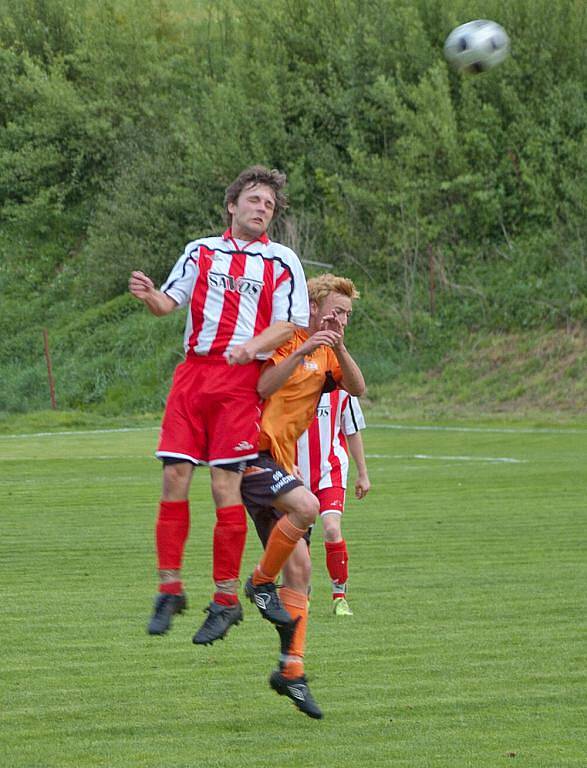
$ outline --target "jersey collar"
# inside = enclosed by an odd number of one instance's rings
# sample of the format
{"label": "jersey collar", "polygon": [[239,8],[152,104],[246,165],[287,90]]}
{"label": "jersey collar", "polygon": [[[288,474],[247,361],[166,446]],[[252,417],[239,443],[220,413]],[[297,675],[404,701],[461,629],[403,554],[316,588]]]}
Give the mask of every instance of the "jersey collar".
{"label": "jersey collar", "polygon": [[[245,248],[251,245],[256,242],[260,242],[264,245],[268,245],[270,241],[268,237],[266,231],[258,238],[256,238],[246,244]],[[232,240],[234,243],[234,237],[233,237],[231,228],[229,227],[222,235],[223,240]]]}

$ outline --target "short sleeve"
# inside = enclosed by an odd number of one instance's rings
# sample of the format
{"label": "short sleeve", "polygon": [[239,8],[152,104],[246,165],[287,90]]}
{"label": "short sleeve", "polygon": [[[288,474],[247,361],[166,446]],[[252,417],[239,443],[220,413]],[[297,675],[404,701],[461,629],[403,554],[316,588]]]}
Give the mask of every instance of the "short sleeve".
{"label": "short sleeve", "polygon": [[296,254],[289,249],[283,249],[284,254],[283,258],[277,260],[280,266],[273,297],[272,317],[270,322],[283,321],[290,322],[300,327],[307,327],[309,323],[309,302],[305,275],[301,264]]}
{"label": "short sleeve", "polygon": [[359,431],[365,429],[366,425],[364,417],[358,398],[353,396],[349,396],[342,413],[342,430],[345,435],[349,435],[354,434]]}
{"label": "short sleeve", "polygon": [[268,360],[269,361],[276,365],[288,357],[289,357],[299,344],[296,343],[295,334],[292,339],[281,346],[275,350]]}
{"label": "short sleeve", "polygon": [[162,292],[168,295],[181,307],[186,306],[190,301],[193,288],[198,272],[198,266],[199,244],[196,242],[191,242],[186,247],[183,254],[178,260],[171,271],[167,279],[161,288]]}

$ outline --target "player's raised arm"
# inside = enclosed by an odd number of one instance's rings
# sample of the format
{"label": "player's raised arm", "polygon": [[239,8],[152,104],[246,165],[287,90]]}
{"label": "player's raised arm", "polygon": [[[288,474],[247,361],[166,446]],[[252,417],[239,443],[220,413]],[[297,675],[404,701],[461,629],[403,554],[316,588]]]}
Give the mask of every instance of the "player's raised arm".
{"label": "player's raised arm", "polygon": [[129,281],[129,289],[130,293],[144,303],[152,314],[156,316],[161,316],[166,315],[173,311],[178,305],[170,296],[155,288],[153,281],[141,271],[132,271]]}
{"label": "player's raised arm", "polygon": [[352,395],[361,396],[365,391],[365,382],[359,367],[347,350],[344,341],[345,330],[352,313],[353,301],[359,298],[359,294],[351,280],[327,273],[308,280],[308,285],[310,301],[310,328],[317,328],[334,332],[338,338],[333,347],[342,376],[337,376],[337,380],[340,386]]}
{"label": "player's raised arm", "polygon": [[228,360],[230,364],[245,364],[250,362],[260,355],[271,352],[286,343],[292,337],[295,327],[292,323],[285,321],[277,321],[258,335],[243,344],[233,347],[228,354]]}
{"label": "player's raised arm", "polygon": [[337,303],[331,312],[321,318],[321,327],[332,331],[338,335],[338,340],[333,346],[333,350],[336,356],[342,372],[342,379],[339,385],[352,395],[358,397],[364,394],[366,386],[361,370],[348,351],[344,343],[344,333],[352,311],[352,306],[347,296],[333,297]]}
{"label": "player's raised arm", "polygon": [[320,346],[332,346],[340,338],[334,331],[324,330],[313,334],[300,346],[289,353],[287,349],[283,350],[286,356],[280,355],[283,359],[278,362],[274,359],[268,362],[260,376],[257,386],[257,391],[262,398],[266,399],[284,385],[295,370],[298,365],[303,362],[305,356],[310,354]]}
{"label": "player's raised arm", "polygon": [[352,395],[358,397],[364,395],[366,388],[365,381],[362,373],[358,365],[354,360],[344,345],[342,338],[338,343],[333,346],[333,350],[339,363],[342,373],[342,379],[339,385]]}

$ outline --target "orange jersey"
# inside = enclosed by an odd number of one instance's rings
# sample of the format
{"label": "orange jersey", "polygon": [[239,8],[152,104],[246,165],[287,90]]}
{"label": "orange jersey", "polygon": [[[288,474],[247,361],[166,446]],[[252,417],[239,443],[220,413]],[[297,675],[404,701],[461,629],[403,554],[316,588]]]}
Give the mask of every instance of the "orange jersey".
{"label": "orange jersey", "polygon": [[[259,451],[269,451],[276,461],[290,472],[295,460],[296,442],[313,420],[318,402],[329,372],[337,383],[342,379],[342,372],[335,354],[329,347],[320,346],[311,355],[306,355],[283,386],[265,401],[262,417],[259,444]],[[278,364],[302,345],[308,337],[307,332],[297,328],[291,340],[275,351],[267,365]]]}

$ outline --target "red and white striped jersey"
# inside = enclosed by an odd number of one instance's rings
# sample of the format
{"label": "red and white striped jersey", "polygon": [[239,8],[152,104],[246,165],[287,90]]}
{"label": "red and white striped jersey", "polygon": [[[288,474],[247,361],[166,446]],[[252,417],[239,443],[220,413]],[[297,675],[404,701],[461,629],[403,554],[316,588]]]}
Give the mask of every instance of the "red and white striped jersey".
{"label": "red and white striped jersey", "polygon": [[330,487],[339,487],[346,488],[349,462],[346,436],[357,432],[365,428],[365,420],[358,399],[340,388],[321,396],[313,422],[305,433],[297,440],[296,463],[300,469],[305,485],[313,492]]}
{"label": "red and white striped jersey", "polygon": [[228,229],[222,236],[203,238],[189,243],[161,289],[180,306],[189,306],[184,337],[185,351],[201,355],[227,355],[234,346],[244,343],[277,321],[287,321],[299,326],[307,327],[309,320],[308,297],[304,272],[298,257],[291,249],[271,241],[265,234],[257,240],[247,243],[233,238]]}

